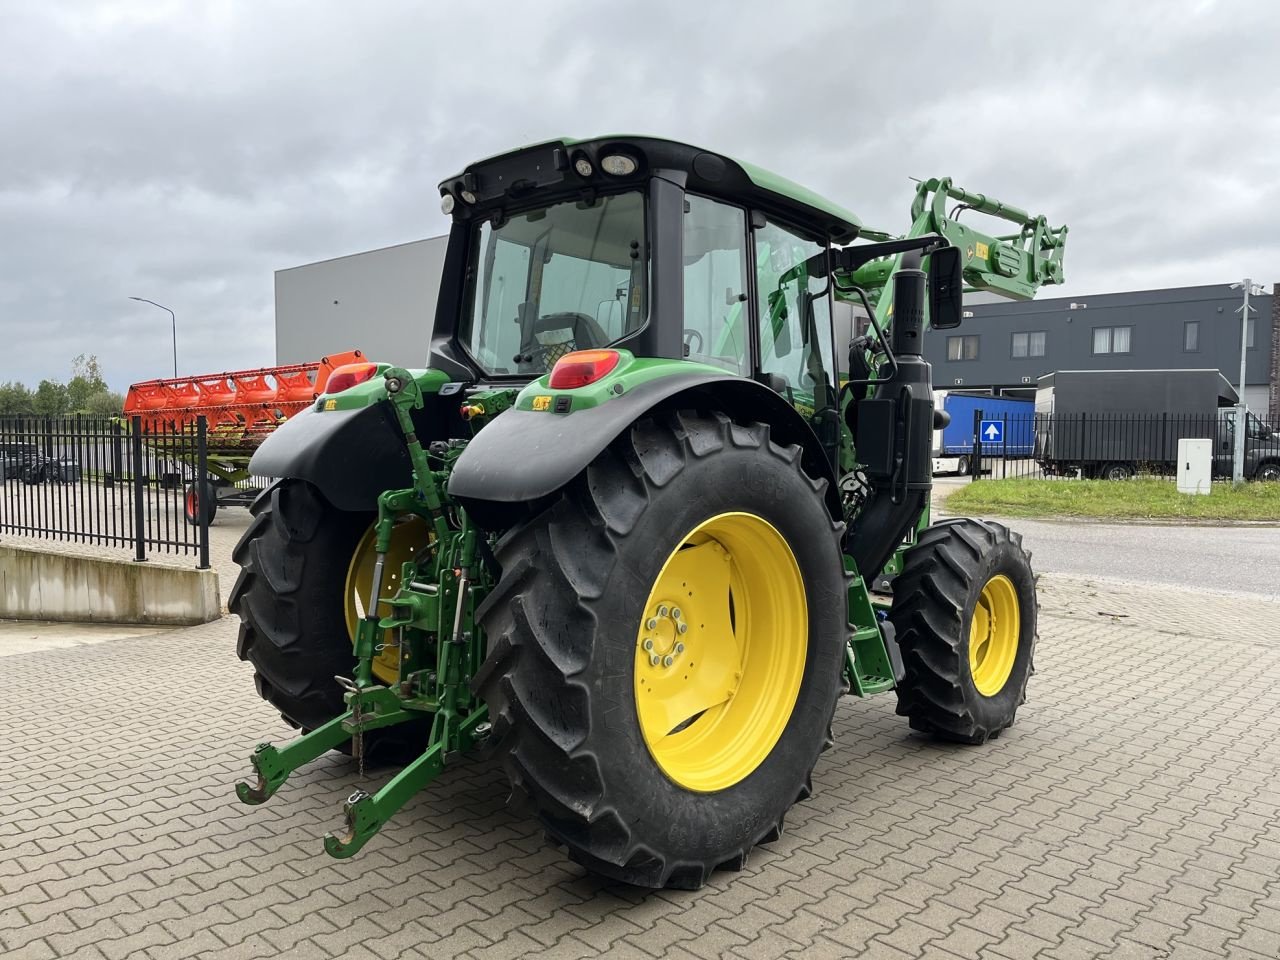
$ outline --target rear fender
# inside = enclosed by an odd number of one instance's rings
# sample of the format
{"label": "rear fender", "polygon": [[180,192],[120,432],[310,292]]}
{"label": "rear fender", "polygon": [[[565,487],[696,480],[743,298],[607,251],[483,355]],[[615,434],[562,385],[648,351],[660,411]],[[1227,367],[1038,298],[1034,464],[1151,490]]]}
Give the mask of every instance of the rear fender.
{"label": "rear fender", "polygon": [[593,407],[565,414],[514,407],[502,413],[476,435],[456,462],[447,488],[481,524],[500,526],[515,515],[509,505],[534,503],[552,495],[579,474],[616,438],[645,414],[680,408],[720,410],[738,419],[768,423],[775,442],[802,447],[802,463],[811,476],[827,480],[825,500],[833,519],[843,519],[833,471],[813,430],[785,399],[765,386],[743,377],[694,371],[659,377]]}
{"label": "rear fender", "polygon": [[[280,425],[259,447],[249,463],[249,473],[262,477],[304,479],[314,484],[331,504],[344,511],[376,510],[378,496],[386,490],[408,488],[412,482],[412,470],[405,442],[387,398],[381,376],[336,395],[321,397],[318,402]],[[449,377],[436,369],[413,373],[424,393],[424,407],[411,413],[417,433],[422,439],[450,436],[449,411],[457,411],[457,398],[443,399],[438,393]]]}

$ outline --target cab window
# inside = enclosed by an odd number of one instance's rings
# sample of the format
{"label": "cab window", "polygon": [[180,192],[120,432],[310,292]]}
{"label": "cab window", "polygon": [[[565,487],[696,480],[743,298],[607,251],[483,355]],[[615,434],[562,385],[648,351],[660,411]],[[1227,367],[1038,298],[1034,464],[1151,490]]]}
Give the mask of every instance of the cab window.
{"label": "cab window", "polygon": [[755,232],[755,243],[762,371],[780,376],[790,389],[792,402],[799,408],[821,409],[834,406],[835,369],[832,355],[831,312],[830,297],[825,279],[809,277],[803,265],[808,258],[823,251],[821,244],[803,238],[776,224],[768,223]]}
{"label": "cab window", "polygon": [[745,213],[743,209],[689,194],[686,198],[683,226],[684,354],[686,358],[714,365],[739,374],[748,373],[747,284],[748,275]]}

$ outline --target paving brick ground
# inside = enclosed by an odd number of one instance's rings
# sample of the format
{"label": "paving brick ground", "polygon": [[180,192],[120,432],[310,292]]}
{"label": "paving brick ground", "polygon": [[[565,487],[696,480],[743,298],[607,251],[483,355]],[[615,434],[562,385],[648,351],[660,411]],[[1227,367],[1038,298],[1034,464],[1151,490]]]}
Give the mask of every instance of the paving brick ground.
{"label": "paving brick ground", "polygon": [[178,632],[0,657],[0,956],[11,958],[341,957],[368,960],[401,957],[709,957],[1276,958],[1280,955],[1280,604],[1045,577],[1037,675],[1018,725],[981,749],[943,746],[909,733],[890,696],[841,703],[834,747],[818,765],[815,797],[794,809],[783,839],[756,852],[744,872],[718,875],[703,891],[646,893],[596,881],[545,844],[534,824],[506,810],[503,774],[491,764],[460,767],[419,798],[356,858],[339,863],[322,855],[319,836],[339,824],[338,803],[359,781],[351,761],[337,756],[320,760],[263,808],[243,808],[230,792],[254,741],[286,734],[276,715],[254,695],[248,667],[234,659],[234,619]]}

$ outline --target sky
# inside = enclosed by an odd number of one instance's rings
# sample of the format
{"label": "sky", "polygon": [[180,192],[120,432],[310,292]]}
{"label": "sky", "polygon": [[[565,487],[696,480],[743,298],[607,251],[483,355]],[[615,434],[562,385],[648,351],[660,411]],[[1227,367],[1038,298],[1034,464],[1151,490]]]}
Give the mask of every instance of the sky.
{"label": "sky", "polygon": [[941,176],[1069,226],[1064,285],[1041,294],[1065,296],[1205,283],[1280,280],[1280,69],[1275,65],[1280,5],[1269,1],[985,4],[866,2],[569,2],[460,4],[379,2],[103,2],[0,0],[0,380],[66,379],[76,353],[96,354],[112,387],[169,373],[173,362],[169,314],[128,297],[155,299],[176,312],[179,371],[188,374],[270,365],[274,361],[273,274],[277,269],[444,233],[436,183],[475,159],[552,137],[635,132],[688,141],[767,167],[832,198],[880,229],[906,230],[915,177]]}

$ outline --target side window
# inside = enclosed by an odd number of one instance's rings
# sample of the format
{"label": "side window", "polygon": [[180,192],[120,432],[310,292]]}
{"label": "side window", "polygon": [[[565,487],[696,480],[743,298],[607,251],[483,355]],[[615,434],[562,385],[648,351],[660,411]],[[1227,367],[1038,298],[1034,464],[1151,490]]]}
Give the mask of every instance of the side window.
{"label": "side window", "polygon": [[687,358],[719,366],[740,374],[748,374],[747,287],[746,223],[744,210],[690,194],[686,199],[683,232],[684,345]]}
{"label": "side window", "polygon": [[501,373],[515,372],[514,357],[520,350],[519,306],[527,297],[530,268],[530,251],[528,246],[493,237],[489,249],[492,259],[486,272],[487,282],[482,291],[482,322],[477,325],[475,342],[469,344],[477,358],[488,368]]}
{"label": "side window", "polygon": [[[831,342],[832,317],[829,294],[818,296],[827,285],[825,280],[811,279],[801,266],[807,259],[823,250],[821,245],[799,237],[777,225],[770,223],[755,232],[762,370],[782,377],[797,395],[793,400],[802,406],[825,407],[834,405],[833,386],[835,379]],[[808,322],[810,309],[812,322]]]}

